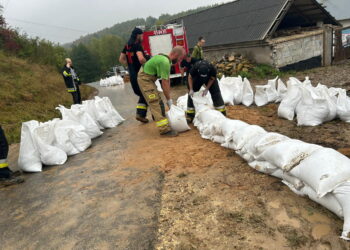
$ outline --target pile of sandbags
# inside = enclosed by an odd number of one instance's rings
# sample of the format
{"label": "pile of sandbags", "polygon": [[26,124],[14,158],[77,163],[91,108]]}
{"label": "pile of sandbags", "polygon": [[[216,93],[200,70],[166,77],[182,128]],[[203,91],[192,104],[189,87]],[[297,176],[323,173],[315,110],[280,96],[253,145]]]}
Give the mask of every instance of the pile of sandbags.
{"label": "pile of sandbags", "polygon": [[122,77],[118,75],[117,76],[113,76],[108,78],[102,79],[100,81],[100,86],[105,87],[111,86],[120,85],[124,84],[124,81]]}
{"label": "pile of sandbags", "polygon": [[70,109],[60,106],[57,108],[61,113],[63,119],[56,119],[43,123],[35,121],[24,122],[22,125],[20,149],[18,162],[20,169],[26,172],[38,172],[42,171],[42,165],[62,165],[67,161],[67,157],[85,151],[91,144],[91,140],[101,135],[101,129],[114,127],[120,124],[124,120],[115,109],[110,101],[107,97],[95,97],[95,100],[84,101],[82,105],[72,105]]}
{"label": "pile of sandbags", "polygon": [[242,79],[242,77],[241,76],[235,77],[227,77],[223,76],[220,80],[218,80],[219,85],[224,102],[227,105],[234,105],[245,104],[243,105],[248,106],[252,105],[254,98],[254,93],[250,83],[248,79],[246,78]]}
{"label": "pile of sandbags", "polygon": [[350,117],[350,109],[346,108],[348,107],[347,103],[350,103],[345,91],[339,88],[329,88],[319,83],[316,87],[312,86],[311,82],[307,77],[304,83],[295,78],[290,78],[287,84],[287,90],[282,100],[278,110],[278,116],[292,121],[296,115],[297,121],[299,126],[316,126],[328,121],[334,120],[337,116],[343,120],[349,122],[348,117]]}
{"label": "pile of sandbags", "polygon": [[222,58],[220,60],[212,62],[213,65],[217,67],[219,77],[224,76],[222,75],[231,76],[236,75],[241,72],[249,72],[253,67],[254,69],[254,64],[246,58],[245,58],[241,55],[238,54],[234,55],[227,55]]}
{"label": "pile of sandbags", "polygon": [[254,98],[256,106],[263,106],[269,103],[280,102],[285,96],[287,91],[287,87],[285,85],[282,80],[277,77],[277,78],[267,81],[269,82],[265,85],[257,85],[256,88],[255,98]]}
{"label": "pile of sandbags", "polygon": [[248,162],[249,166],[260,172],[279,178],[294,192],[299,195],[306,196],[330,210],[344,220],[343,232],[341,238],[350,240],[350,159],[338,152],[332,149],[319,146],[292,139],[277,133],[269,133],[259,126],[251,125],[241,121],[228,119],[219,112],[211,109],[210,105],[205,98],[198,94],[193,99],[197,111],[194,124],[200,132],[203,138],[219,143],[224,147],[234,150],[239,155]]}

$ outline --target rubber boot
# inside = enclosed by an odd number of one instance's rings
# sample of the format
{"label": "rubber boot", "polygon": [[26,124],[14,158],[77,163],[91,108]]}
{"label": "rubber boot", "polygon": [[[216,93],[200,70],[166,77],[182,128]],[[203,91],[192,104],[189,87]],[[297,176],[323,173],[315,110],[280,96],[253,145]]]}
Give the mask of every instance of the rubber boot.
{"label": "rubber boot", "polygon": [[173,130],[170,131],[166,133],[162,134],[162,136],[167,137],[174,137],[178,136],[178,132],[177,132]]}
{"label": "rubber boot", "polygon": [[143,123],[147,123],[150,121],[145,117],[140,116],[142,115],[137,114],[136,116],[136,120],[141,122]]}
{"label": "rubber boot", "polygon": [[1,168],[0,171],[0,187],[4,187],[13,185],[23,183],[24,181],[24,179],[23,178],[19,176],[15,176],[15,174],[7,167],[5,168]]}

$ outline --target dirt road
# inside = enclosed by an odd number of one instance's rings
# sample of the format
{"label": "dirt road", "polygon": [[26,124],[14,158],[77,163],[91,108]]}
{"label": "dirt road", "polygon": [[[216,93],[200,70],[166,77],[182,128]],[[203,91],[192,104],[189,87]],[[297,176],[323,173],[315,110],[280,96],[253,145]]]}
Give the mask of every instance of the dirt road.
{"label": "dirt road", "polygon": [[[10,249],[188,249],[348,249],[349,245],[339,239],[343,221],[308,199],[297,196],[275,178],[256,172],[230,150],[225,149],[214,143],[201,139],[195,128],[175,138],[160,138],[154,124],[141,125],[134,120],[134,108],[136,100],[131,92],[130,85],[123,87],[100,89],[100,96],[110,96],[113,103],[127,121],[117,128],[105,131],[102,137],[94,141],[92,147],[84,153],[70,158],[64,166],[46,168],[43,173],[26,175],[26,184],[0,190],[0,209],[5,216],[0,217],[0,236],[1,248]],[[257,123],[269,130],[274,127],[275,119],[264,122],[250,118],[260,114],[262,118],[267,114],[253,108],[234,107],[229,109],[229,116]],[[176,87],[175,96],[183,95],[186,90],[182,87]],[[16,152],[16,147],[12,147],[12,152]],[[14,164],[14,155],[10,160]],[[296,126],[291,122],[290,127]]]}

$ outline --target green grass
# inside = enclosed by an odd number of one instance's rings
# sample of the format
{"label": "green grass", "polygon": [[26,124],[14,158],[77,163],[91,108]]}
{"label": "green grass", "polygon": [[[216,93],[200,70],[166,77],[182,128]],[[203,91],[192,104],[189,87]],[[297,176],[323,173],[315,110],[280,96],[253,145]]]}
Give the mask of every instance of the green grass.
{"label": "green grass", "polygon": [[[62,78],[55,68],[43,65],[33,64],[21,59],[7,56],[0,52],[0,67],[1,71],[0,78],[0,123],[4,130],[9,143],[16,143],[20,141],[20,133],[22,121],[37,120],[43,122],[60,116],[59,112],[54,109],[60,104],[64,105],[68,107],[72,104],[72,96],[67,92]],[[88,86],[82,86],[81,90],[83,98],[86,98],[92,94],[94,89]]]}

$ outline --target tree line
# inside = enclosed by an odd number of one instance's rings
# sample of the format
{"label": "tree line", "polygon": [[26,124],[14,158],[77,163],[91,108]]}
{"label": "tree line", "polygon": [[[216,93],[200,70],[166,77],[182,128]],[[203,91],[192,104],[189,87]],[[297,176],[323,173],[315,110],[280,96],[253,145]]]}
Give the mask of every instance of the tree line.
{"label": "tree line", "polygon": [[160,25],[178,17],[194,13],[215,6],[215,5],[203,7],[182,12],[174,15],[162,14],[159,18],[151,17],[134,19],[124,22],[119,23],[109,28],[104,29],[100,31],[80,38],[72,43],[61,46],[58,44],[42,39],[29,37],[25,34],[20,34],[18,30],[12,28],[7,25],[5,20],[1,14],[2,7],[0,4],[0,51],[25,59],[31,62],[46,65],[50,65],[55,66],[59,71],[63,66],[65,57],[71,57],[80,77],[83,82],[92,82],[104,77],[107,71],[110,71],[113,66],[119,64],[118,59],[119,55],[128,39],[133,28],[137,26],[144,26],[148,29],[155,25]]}
{"label": "tree line", "polygon": [[2,14],[2,7],[0,4],[0,51],[5,54],[15,56],[24,59],[28,60],[29,62],[41,64],[54,66],[58,69],[62,66],[62,62],[67,55],[67,51],[62,47],[57,44],[43,39],[35,38],[29,38],[26,34],[22,34],[17,30],[8,26],[5,19]]}

